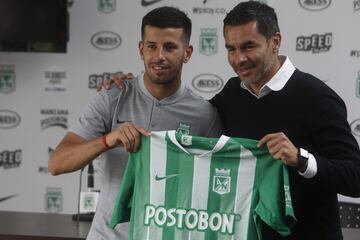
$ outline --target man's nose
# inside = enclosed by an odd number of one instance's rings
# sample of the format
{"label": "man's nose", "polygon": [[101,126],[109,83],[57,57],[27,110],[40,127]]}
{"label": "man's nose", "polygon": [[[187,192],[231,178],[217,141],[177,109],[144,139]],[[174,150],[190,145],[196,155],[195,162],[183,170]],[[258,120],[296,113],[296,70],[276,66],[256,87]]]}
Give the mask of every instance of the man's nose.
{"label": "man's nose", "polygon": [[164,48],[160,47],[159,47],[156,52],[156,55],[158,59],[163,60],[165,59],[164,50]]}
{"label": "man's nose", "polygon": [[235,65],[239,65],[247,61],[247,55],[242,51],[238,50],[237,49],[233,58],[233,62]]}
{"label": "man's nose", "polygon": [[235,58],[237,63],[241,63],[247,61],[247,55],[242,51],[238,50],[237,49]]}

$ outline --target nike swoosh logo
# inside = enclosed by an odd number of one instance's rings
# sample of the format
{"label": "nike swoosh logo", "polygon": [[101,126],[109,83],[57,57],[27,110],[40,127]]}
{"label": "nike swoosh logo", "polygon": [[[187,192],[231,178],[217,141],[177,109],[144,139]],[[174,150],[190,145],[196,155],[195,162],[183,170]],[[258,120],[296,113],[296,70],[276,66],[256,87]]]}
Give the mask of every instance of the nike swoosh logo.
{"label": "nike swoosh logo", "polygon": [[141,3],[141,5],[145,7],[151,5],[160,1],[162,0],[151,0],[153,1],[142,0]]}
{"label": "nike swoosh logo", "polygon": [[130,120],[125,121],[127,120],[123,121],[122,121],[118,119],[116,122],[118,124],[122,124],[126,122],[133,122]]}
{"label": "nike swoosh logo", "polygon": [[157,175],[155,176],[155,180],[158,181],[165,180],[163,179],[168,179],[178,176],[178,174],[172,174],[165,176],[161,176],[161,177]]}
{"label": "nike swoosh logo", "polygon": [[19,194],[14,194],[9,196],[8,196],[1,198],[0,197],[0,202],[2,202],[6,200],[8,200],[12,198],[13,198]]}

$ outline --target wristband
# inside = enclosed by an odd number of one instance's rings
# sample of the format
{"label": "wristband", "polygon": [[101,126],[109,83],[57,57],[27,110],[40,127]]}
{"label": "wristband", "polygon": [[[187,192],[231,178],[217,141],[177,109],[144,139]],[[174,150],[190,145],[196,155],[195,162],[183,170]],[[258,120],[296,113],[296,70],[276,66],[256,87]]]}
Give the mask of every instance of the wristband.
{"label": "wristband", "polygon": [[103,135],[101,139],[102,142],[106,150],[109,150],[110,148],[110,147],[107,142],[106,140],[106,136],[108,135]]}

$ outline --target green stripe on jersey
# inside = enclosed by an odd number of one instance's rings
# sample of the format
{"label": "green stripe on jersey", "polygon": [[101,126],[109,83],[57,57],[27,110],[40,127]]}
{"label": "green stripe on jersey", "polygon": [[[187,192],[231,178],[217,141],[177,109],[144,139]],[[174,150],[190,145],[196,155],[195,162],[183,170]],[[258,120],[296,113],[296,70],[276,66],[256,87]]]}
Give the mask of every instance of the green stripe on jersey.
{"label": "green stripe on jersey", "polygon": [[[144,175],[140,178],[136,177],[134,189],[136,189],[143,185],[147,187],[143,187],[141,192],[137,191],[134,191],[132,201],[135,201],[132,205],[131,214],[131,218],[134,223],[130,225],[130,239],[147,239],[143,237],[149,232],[149,227],[145,227],[137,228],[143,225],[143,209],[137,208],[132,206],[143,206],[150,202],[151,185],[149,168],[151,169],[150,165],[152,149],[150,147],[150,138],[143,138],[141,144],[141,152],[134,154],[134,161],[132,161],[136,166],[135,171],[140,172]],[[141,164],[136,164],[138,160],[141,161]],[[126,183],[122,182],[122,186],[126,185]],[[128,173],[128,170],[124,171]]]}
{"label": "green stripe on jersey", "polygon": [[[165,180],[166,184],[165,199],[165,209],[178,208],[186,209],[191,206],[192,192],[190,187],[193,181],[193,171],[194,159],[192,155],[185,155],[183,156],[179,155],[173,145],[169,144],[167,146],[167,151],[168,153],[166,163],[166,175],[170,177]],[[179,221],[178,224],[163,229],[163,240],[172,239],[187,239],[188,235],[188,231],[182,231],[184,227]],[[168,225],[172,225],[171,221]]]}

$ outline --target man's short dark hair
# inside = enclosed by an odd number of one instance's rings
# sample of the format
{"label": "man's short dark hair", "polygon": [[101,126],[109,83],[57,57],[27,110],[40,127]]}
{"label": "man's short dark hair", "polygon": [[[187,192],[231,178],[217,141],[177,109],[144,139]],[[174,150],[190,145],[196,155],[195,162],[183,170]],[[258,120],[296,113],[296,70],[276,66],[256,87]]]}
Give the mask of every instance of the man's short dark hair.
{"label": "man's short dark hair", "polygon": [[192,24],[190,18],[182,11],[177,8],[165,6],[166,7],[162,7],[156,8],[149,12],[144,16],[142,20],[141,33],[142,39],[144,39],[145,27],[147,25],[163,29],[166,28],[183,28],[183,40],[188,44],[190,40]]}
{"label": "man's short dark hair", "polygon": [[257,23],[258,32],[260,33],[268,39],[270,39],[275,33],[280,31],[278,24],[277,16],[273,8],[265,4],[255,1],[249,1],[245,2],[242,2],[235,6],[226,16],[223,21],[224,26],[236,26],[246,24],[255,20]]}

